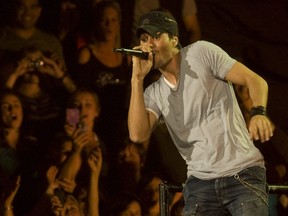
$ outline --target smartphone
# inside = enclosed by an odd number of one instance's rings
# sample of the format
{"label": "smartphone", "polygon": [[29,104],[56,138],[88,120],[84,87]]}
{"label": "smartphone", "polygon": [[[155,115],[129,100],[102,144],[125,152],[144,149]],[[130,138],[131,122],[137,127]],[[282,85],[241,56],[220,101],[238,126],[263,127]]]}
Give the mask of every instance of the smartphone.
{"label": "smartphone", "polygon": [[56,195],[59,199],[62,205],[64,205],[67,199],[66,192],[61,188],[58,188],[54,189],[54,195]]}
{"label": "smartphone", "polygon": [[75,108],[67,108],[66,111],[66,119],[67,123],[76,127],[77,127],[77,126],[79,122],[80,117],[80,113],[79,109]]}
{"label": "smartphone", "polygon": [[80,122],[77,124],[77,128],[79,128],[81,133],[84,133],[86,130],[86,126],[84,122]]}

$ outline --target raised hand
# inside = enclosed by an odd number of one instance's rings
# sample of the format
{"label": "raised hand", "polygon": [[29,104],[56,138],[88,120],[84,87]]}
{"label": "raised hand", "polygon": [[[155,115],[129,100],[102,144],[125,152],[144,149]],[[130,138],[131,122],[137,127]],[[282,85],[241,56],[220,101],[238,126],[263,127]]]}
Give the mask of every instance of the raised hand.
{"label": "raised hand", "polygon": [[91,172],[93,172],[99,175],[100,175],[101,169],[102,169],[102,165],[103,161],[101,148],[99,146],[95,148],[90,152],[90,153],[88,157],[88,159],[87,161],[89,166],[91,170]]}
{"label": "raised hand", "polygon": [[55,216],[60,216],[63,209],[63,206],[59,198],[55,195],[53,195],[50,200],[51,204],[52,212]]}
{"label": "raised hand", "polygon": [[134,49],[140,49],[144,51],[149,53],[148,60],[143,60],[134,56],[132,57],[133,65],[133,72],[132,76],[137,78],[138,79],[143,80],[147,74],[148,74],[151,69],[153,65],[153,59],[152,48],[148,46],[137,46],[139,47],[134,47]]}
{"label": "raised hand", "polygon": [[63,179],[59,180],[58,179],[59,187],[63,188],[64,191],[69,193],[73,193],[74,190],[76,186],[76,184],[75,180],[71,180],[67,178],[61,178]]}
{"label": "raised hand", "polygon": [[47,186],[46,193],[47,195],[52,196],[54,193],[54,189],[59,187],[59,183],[56,178],[57,174],[59,170],[56,166],[50,166],[47,171],[46,173],[46,177],[48,184],[48,188]]}
{"label": "raised hand", "polygon": [[73,134],[72,136],[73,142],[73,151],[78,152],[80,152],[83,148],[88,142],[89,141],[88,136],[88,135],[87,131],[83,131],[83,129],[81,128],[77,128]]}
{"label": "raised hand", "polygon": [[12,207],[13,201],[17,193],[20,186],[21,176],[17,176],[17,177],[12,189],[6,198],[5,197],[4,204],[4,208],[9,209],[13,208]]}
{"label": "raised hand", "polygon": [[38,68],[39,72],[47,74],[54,78],[59,79],[66,75],[65,74],[65,73],[59,64],[54,60],[52,58],[42,57],[43,62],[44,60],[44,65],[39,67]]}

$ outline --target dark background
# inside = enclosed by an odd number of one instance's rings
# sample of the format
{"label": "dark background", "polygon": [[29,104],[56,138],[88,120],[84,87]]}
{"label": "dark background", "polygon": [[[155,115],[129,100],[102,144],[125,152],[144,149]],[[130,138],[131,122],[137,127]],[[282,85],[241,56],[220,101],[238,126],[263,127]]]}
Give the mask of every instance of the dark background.
{"label": "dark background", "polygon": [[221,47],[232,56],[265,78],[269,86],[268,113],[274,123],[288,133],[288,69],[287,65],[288,61],[288,1],[280,0],[196,0],[198,8],[198,16],[201,26],[203,39],[213,42]]}

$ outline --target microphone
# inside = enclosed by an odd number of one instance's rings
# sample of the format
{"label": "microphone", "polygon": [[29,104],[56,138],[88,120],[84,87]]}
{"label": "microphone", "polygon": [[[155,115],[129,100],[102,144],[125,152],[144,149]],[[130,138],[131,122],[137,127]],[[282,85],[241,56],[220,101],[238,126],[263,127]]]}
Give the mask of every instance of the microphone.
{"label": "microphone", "polygon": [[135,56],[144,60],[147,60],[148,58],[149,53],[148,52],[144,52],[141,50],[137,50],[122,48],[114,48],[114,52],[119,52],[126,55],[130,55]]}

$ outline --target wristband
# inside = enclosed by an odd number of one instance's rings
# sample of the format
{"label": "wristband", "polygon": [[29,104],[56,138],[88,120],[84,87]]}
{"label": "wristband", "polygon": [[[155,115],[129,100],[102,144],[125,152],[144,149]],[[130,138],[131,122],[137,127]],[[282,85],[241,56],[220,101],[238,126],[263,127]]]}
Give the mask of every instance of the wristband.
{"label": "wristband", "polygon": [[257,107],[252,107],[250,110],[250,116],[252,117],[256,115],[262,115],[267,116],[267,112],[265,107],[263,106],[255,106]]}

